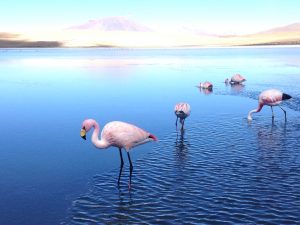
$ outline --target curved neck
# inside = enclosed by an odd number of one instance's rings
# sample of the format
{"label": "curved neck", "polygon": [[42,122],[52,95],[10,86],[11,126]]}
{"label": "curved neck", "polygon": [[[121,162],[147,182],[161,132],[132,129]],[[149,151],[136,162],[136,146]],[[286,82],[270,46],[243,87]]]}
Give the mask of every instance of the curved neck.
{"label": "curved neck", "polygon": [[248,114],[248,120],[252,120],[252,114],[255,113],[260,112],[263,107],[263,105],[264,104],[260,103],[257,109],[255,109],[251,110]]}
{"label": "curved neck", "polygon": [[91,139],[92,143],[96,146],[95,147],[102,149],[109,147],[109,144],[104,140],[103,139],[99,140],[99,134],[100,128],[97,122],[95,121],[93,125],[94,129]]}

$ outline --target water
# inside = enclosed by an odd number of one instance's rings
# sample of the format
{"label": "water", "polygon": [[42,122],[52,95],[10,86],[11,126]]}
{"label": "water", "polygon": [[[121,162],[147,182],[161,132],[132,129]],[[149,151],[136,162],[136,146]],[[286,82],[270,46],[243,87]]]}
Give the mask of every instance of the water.
{"label": "water", "polygon": [[[300,163],[299,152],[300,120],[299,116],[300,48],[263,48],[146,50],[110,49],[1,49],[0,54],[1,149],[0,154],[0,224],[156,224],[160,223],[181,224],[210,224],[214,223],[243,224],[294,224],[299,222],[300,200]],[[119,154],[116,149],[96,150],[89,141],[83,141],[79,135],[82,121],[87,117],[94,118],[102,125],[113,120],[126,121],[137,125],[155,134],[160,142],[146,144],[131,151],[134,168],[132,190],[128,191],[128,162],[126,158],[120,189],[116,187],[119,165]],[[282,110],[275,108],[275,123],[271,122],[271,110],[266,106],[260,114],[255,114],[253,122],[249,124],[246,119],[248,111],[256,107],[259,92],[268,88],[279,88],[294,97],[283,105],[287,112],[288,120],[285,124]],[[187,119],[184,133],[175,131],[173,107],[179,101],[188,101],[192,108],[192,115]],[[247,79],[245,86],[225,86],[223,80],[235,73],[242,73]],[[195,87],[199,82],[210,80],[215,85],[212,93],[204,93]]]}

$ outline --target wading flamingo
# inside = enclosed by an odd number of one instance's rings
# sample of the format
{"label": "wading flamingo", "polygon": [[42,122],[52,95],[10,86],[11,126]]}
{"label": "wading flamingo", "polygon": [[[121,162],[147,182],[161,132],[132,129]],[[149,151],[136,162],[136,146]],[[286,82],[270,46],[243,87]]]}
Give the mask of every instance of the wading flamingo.
{"label": "wading flamingo", "polygon": [[293,97],[280,91],[275,89],[270,89],[262,92],[261,93],[259,96],[259,104],[257,109],[255,109],[251,110],[248,114],[248,120],[251,121],[252,119],[252,113],[255,113],[260,112],[264,105],[267,105],[271,107],[272,113],[272,120],[274,120],[274,117],[273,106],[279,106],[283,111],[285,115],[285,121],[286,119],[286,111],[281,107],[279,105],[283,100],[287,100]]}
{"label": "wading flamingo", "polygon": [[191,108],[189,104],[187,103],[178,103],[175,105],[175,109],[174,109],[176,117],[177,117],[176,120],[176,129],[177,127],[178,117],[180,120],[180,122],[182,126],[181,125],[181,130],[183,130],[184,124],[185,119],[189,116],[191,112]]}
{"label": "wading flamingo", "polygon": [[243,76],[239,74],[236,74],[232,76],[230,82],[228,78],[225,80],[225,83],[236,84],[240,84],[244,82],[245,81],[247,80],[243,77]]}
{"label": "wading flamingo", "polygon": [[95,147],[101,149],[105,149],[111,146],[117,147],[119,150],[121,162],[120,166],[120,170],[118,180],[118,185],[120,184],[120,180],[124,162],[122,155],[122,147],[126,150],[128,158],[130,164],[130,168],[129,189],[131,188],[131,180],[133,168],[132,162],[130,157],[129,150],[136,146],[152,141],[157,141],[157,138],[152,134],[140,128],[128,123],[116,121],[110,122],[105,125],[101,133],[101,138],[99,141],[99,136],[100,128],[97,122],[93,119],[85,119],[82,124],[82,128],[80,134],[82,138],[86,140],[86,133],[90,131],[93,126],[94,130],[92,135],[91,140]]}
{"label": "wading flamingo", "polygon": [[213,84],[207,81],[203,83],[200,82],[199,87],[199,88],[206,89],[212,89],[213,88]]}

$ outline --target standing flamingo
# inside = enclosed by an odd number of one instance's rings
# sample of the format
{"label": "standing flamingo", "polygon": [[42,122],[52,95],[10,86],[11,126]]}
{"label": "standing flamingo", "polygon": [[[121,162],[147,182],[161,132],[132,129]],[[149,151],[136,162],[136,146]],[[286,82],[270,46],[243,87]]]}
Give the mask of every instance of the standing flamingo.
{"label": "standing flamingo", "polygon": [[199,88],[206,89],[212,89],[213,88],[213,84],[211,82],[205,81],[207,82],[201,83],[200,81]]}
{"label": "standing flamingo", "polygon": [[[239,74],[236,74],[232,76],[231,79],[229,83],[234,84],[240,84],[244,82],[245,81],[247,80],[243,77],[243,76]],[[228,77],[225,81],[225,83],[228,83],[229,79],[228,81]]]}
{"label": "standing flamingo", "polygon": [[182,126],[181,125],[181,130],[183,130],[184,124],[185,119],[189,116],[191,112],[191,108],[189,104],[187,103],[177,103],[175,106],[174,112],[175,110],[175,115],[177,116],[176,121],[176,129],[177,127],[178,118],[180,118],[180,122]]}
{"label": "standing flamingo", "polygon": [[257,109],[255,109],[251,110],[248,114],[248,120],[251,121],[252,119],[252,113],[255,113],[260,112],[264,105],[267,105],[271,107],[272,113],[272,120],[274,120],[274,117],[273,106],[279,106],[283,111],[285,115],[285,121],[286,119],[286,111],[281,107],[279,105],[283,100],[287,100],[293,97],[280,91],[275,89],[270,89],[262,92],[259,96],[259,104]]}
{"label": "standing flamingo", "polygon": [[124,162],[123,161],[122,153],[121,149],[125,147],[130,165],[130,171],[129,190],[131,186],[131,180],[133,168],[132,162],[130,157],[129,150],[136,146],[152,141],[157,141],[156,137],[148,132],[147,132],[142,129],[130,124],[124,122],[114,121],[106,124],[103,129],[101,133],[101,140],[99,140],[99,134],[100,128],[98,124],[95,120],[91,119],[85,119],[82,124],[82,128],[80,134],[82,138],[86,140],[86,133],[94,126],[94,130],[91,139],[92,143],[94,144],[96,148],[105,149],[111,146],[117,147],[119,150],[121,162],[119,175],[118,180],[118,184],[119,186],[122,171]]}

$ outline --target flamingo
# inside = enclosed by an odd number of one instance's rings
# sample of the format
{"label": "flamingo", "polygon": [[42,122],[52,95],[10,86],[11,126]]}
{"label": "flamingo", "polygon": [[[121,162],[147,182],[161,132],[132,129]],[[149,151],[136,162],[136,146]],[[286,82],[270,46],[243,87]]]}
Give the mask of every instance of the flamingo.
{"label": "flamingo", "polygon": [[261,93],[259,96],[259,104],[257,108],[252,110],[248,113],[248,120],[251,121],[252,119],[252,113],[255,113],[260,112],[264,105],[267,105],[271,107],[272,113],[272,120],[274,120],[274,117],[273,106],[279,106],[283,111],[285,115],[285,121],[286,119],[286,111],[280,106],[279,105],[283,100],[287,100],[291,98],[293,98],[289,95],[284,93],[279,90],[275,89],[270,89],[262,92]]}
{"label": "flamingo", "polygon": [[247,80],[243,77],[243,76],[239,74],[236,74],[232,76],[230,82],[228,78],[225,80],[225,83],[229,83],[228,82],[232,84],[241,84],[245,81]]}
{"label": "flamingo", "polygon": [[124,163],[122,155],[122,147],[126,150],[128,158],[130,164],[130,168],[129,189],[131,188],[131,179],[132,175],[133,167],[129,152],[133,147],[152,141],[157,141],[157,138],[152,134],[134,125],[128,123],[117,121],[113,121],[106,124],[103,129],[101,133],[101,138],[99,141],[99,135],[100,127],[98,123],[93,119],[85,119],[82,124],[82,128],[80,134],[83,139],[86,140],[86,133],[90,131],[93,126],[94,130],[92,134],[91,140],[95,147],[101,149],[105,149],[112,146],[119,148],[120,160],[121,158],[120,170],[118,180],[118,185],[119,187],[121,175]]}
{"label": "flamingo", "polygon": [[203,83],[200,82],[199,87],[199,88],[206,89],[212,89],[213,88],[213,84],[207,81]]}
{"label": "flamingo", "polygon": [[175,105],[175,109],[174,109],[176,117],[177,115],[176,122],[176,129],[177,127],[178,118],[180,118],[180,122],[182,126],[181,125],[181,130],[183,130],[184,124],[185,119],[189,116],[191,112],[191,108],[189,104],[187,103],[183,103],[182,101],[182,103],[178,103]]}

